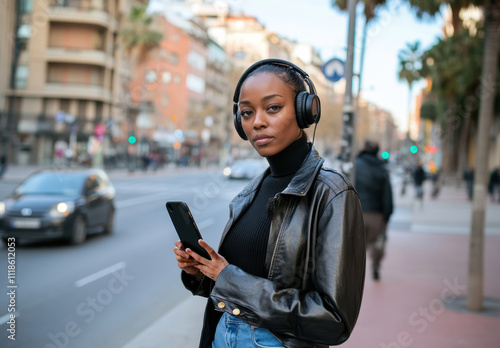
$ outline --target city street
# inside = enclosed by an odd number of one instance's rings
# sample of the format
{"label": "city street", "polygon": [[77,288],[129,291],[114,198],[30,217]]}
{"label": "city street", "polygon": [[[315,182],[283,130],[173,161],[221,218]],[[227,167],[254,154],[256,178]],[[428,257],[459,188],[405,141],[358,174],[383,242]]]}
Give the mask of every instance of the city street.
{"label": "city street", "polygon": [[[164,206],[166,200],[183,200],[188,203],[205,239],[217,247],[220,235],[228,216],[228,202],[245,185],[244,181],[227,181],[219,171],[208,173],[189,173],[173,176],[143,175],[130,176],[126,174],[121,178],[111,178],[117,190],[116,202],[117,210],[115,234],[111,236],[93,235],[83,245],[74,247],[61,242],[26,243],[16,247],[16,281],[18,285],[16,300],[16,342],[8,340],[5,322],[9,300],[8,296],[0,296],[0,317],[4,318],[0,338],[0,347],[120,347],[177,304],[192,295],[183,289],[172,250],[177,237]],[[7,251],[3,247],[0,253],[0,267],[4,272],[2,284],[7,284]],[[2,181],[0,187],[2,197],[13,187],[15,183]]]}

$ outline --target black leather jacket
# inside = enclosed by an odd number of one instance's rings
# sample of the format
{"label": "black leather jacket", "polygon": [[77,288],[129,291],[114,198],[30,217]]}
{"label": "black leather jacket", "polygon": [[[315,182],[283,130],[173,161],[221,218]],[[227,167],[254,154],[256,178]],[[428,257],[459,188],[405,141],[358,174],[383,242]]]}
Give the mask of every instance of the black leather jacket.
{"label": "black leather jacket", "polygon": [[[339,173],[330,169],[322,168],[323,160],[314,149],[284,191],[275,197],[277,201],[272,220],[266,259],[267,279],[251,275],[230,264],[221,271],[215,284],[207,277],[199,284],[183,274],[184,285],[196,295],[210,297],[216,309],[239,317],[249,324],[269,329],[279,338],[285,347],[326,347],[343,343],[350,335],[356,322],[360,308],[363,291],[365,272],[365,237],[361,207],[357,194],[351,184]],[[267,173],[265,172],[253,180],[230,204],[230,218],[222,235],[221,244],[232,225],[251,203],[262,180]]]}

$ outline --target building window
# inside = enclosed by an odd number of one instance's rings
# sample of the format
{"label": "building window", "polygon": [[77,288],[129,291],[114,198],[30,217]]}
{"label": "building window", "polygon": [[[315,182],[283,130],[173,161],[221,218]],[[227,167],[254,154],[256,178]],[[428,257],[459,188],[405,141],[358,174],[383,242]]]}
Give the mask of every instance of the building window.
{"label": "building window", "polygon": [[101,102],[96,102],[95,109],[95,121],[96,123],[100,123],[102,121],[103,115],[103,103]]}
{"label": "building window", "polygon": [[205,83],[204,79],[203,79],[198,76],[191,74],[190,73],[187,77],[186,84],[187,88],[192,91],[201,94],[205,91]]}
{"label": "building window", "polygon": [[105,51],[105,44],[106,34],[104,30],[89,25],[81,24],[83,25],[75,24],[68,25],[67,23],[51,23],[49,34],[49,47],[56,47],[79,50],[83,49]]}
{"label": "building window", "polygon": [[181,83],[182,79],[180,75],[176,74],[174,77],[173,81],[175,82],[173,83],[179,84]]}
{"label": "building window", "polygon": [[20,0],[20,5],[22,14],[23,13],[31,13],[33,8],[33,0]]}
{"label": "building window", "polygon": [[174,42],[178,42],[179,40],[179,36],[176,32],[176,34],[174,34],[172,38]]}
{"label": "building window", "polygon": [[19,65],[16,69],[15,80],[15,88],[18,89],[23,89],[27,87],[27,83],[29,72],[28,66],[23,65]]}
{"label": "building window", "polygon": [[[96,10],[107,11],[107,1],[97,0],[51,0],[50,3],[51,6],[65,7],[69,7],[74,8],[85,10]],[[29,0],[27,1],[33,1]]]}
{"label": "building window", "polygon": [[169,57],[169,62],[172,64],[178,64],[179,60],[179,57],[177,53],[171,53]]}
{"label": "building window", "polygon": [[31,25],[27,24],[23,24],[19,26],[18,31],[18,38],[23,39],[29,39],[31,36]]}
{"label": "building window", "polygon": [[68,99],[61,99],[60,102],[60,110],[67,113],[68,111],[69,113],[69,109],[70,101]]}
{"label": "building window", "polygon": [[241,60],[245,59],[246,55],[246,53],[242,51],[237,51],[236,53],[235,51],[234,58],[240,60]]}
{"label": "building window", "polygon": [[79,100],[78,103],[78,112],[77,117],[83,119],[85,119],[86,115],[86,110],[87,102],[84,100]]}
{"label": "building window", "polygon": [[172,74],[168,71],[162,73],[162,80],[164,84],[166,84],[170,83],[172,78]]}
{"label": "building window", "polygon": [[103,86],[104,80],[104,69],[101,67],[89,66],[74,64],[53,63],[49,63],[47,74],[47,82],[51,83],[70,84],[88,85],[97,86]]}
{"label": "building window", "polygon": [[206,61],[203,55],[195,51],[191,51],[188,55],[187,59],[189,64],[193,67],[201,71],[205,71],[206,65]]}
{"label": "building window", "polygon": [[145,76],[145,81],[148,83],[153,83],[157,81],[157,74],[156,72],[152,70],[147,70]]}
{"label": "building window", "polygon": [[165,92],[162,96],[162,106],[164,107],[168,106],[169,102],[169,95],[166,93]]}
{"label": "building window", "polygon": [[159,52],[159,58],[166,58],[167,56],[167,51],[164,49],[160,49]]}

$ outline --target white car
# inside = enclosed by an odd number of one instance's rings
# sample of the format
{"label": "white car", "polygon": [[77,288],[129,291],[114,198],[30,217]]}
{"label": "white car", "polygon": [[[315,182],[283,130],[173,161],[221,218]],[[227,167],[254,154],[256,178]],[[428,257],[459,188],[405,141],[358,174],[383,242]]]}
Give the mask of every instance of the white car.
{"label": "white car", "polygon": [[252,179],[262,172],[268,167],[268,162],[264,159],[249,159],[247,160],[238,160],[234,162],[232,166],[225,168],[223,172],[226,177],[230,179]]}

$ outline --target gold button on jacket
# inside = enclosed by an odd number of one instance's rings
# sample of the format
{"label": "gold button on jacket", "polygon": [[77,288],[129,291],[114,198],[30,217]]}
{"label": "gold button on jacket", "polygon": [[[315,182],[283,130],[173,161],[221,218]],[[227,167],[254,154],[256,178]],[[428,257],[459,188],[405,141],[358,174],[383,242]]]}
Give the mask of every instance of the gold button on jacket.
{"label": "gold button on jacket", "polygon": [[225,308],[225,306],[224,302],[219,302],[218,304],[218,308],[221,309]]}
{"label": "gold button on jacket", "polygon": [[240,314],[240,310],[237,308],[236,308],[232,311],[233,315],[235,315],[236,316]]}

